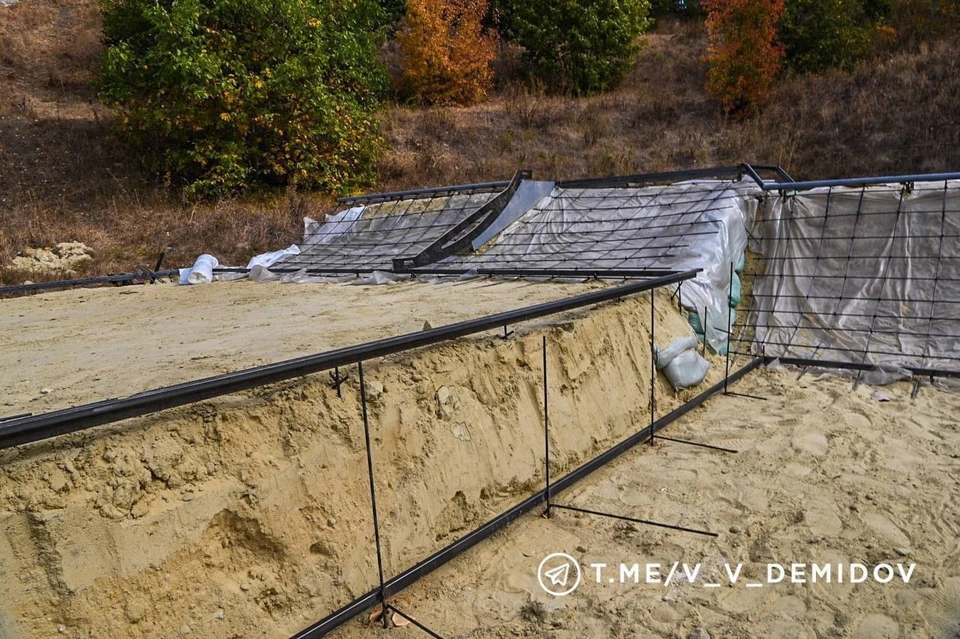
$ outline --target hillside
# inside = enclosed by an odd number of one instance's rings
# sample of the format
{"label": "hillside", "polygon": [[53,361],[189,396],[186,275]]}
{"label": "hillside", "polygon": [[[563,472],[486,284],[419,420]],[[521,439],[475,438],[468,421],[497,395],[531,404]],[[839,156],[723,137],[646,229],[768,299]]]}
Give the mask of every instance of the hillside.
{"label": "hillside", "polygon": [[[531,168],[538,177],[564,178],[688,168],[746,161],[781,163],[797,178],[808,178],[948,170],[960,168],[960,121],[954,115],[960,100],[960,60],[952,43],[928,43],[868,64],[853,73],[786,77],[778,83],[772,103],[760,117],[744,122],[726,121],[704,93],[706,34],[701,24],[663,20],[647,37],[647,45],[624,85],[612,93],[585,99],[546,96],[507,75],[491,99],[477,107],[418,109],[393,105],[384,114],[384,131],[391,148],[382,160],[378,190],[508,178],[518,168]],[[98,102],[94,85],[100,49],[98,4],[93,0],[26,0],[0,11],[0,283],[20,282],[24,274],[2,269],[22,250],[71,240],[87,243],[95,252],[91,273],[126,272],[139,265],[151,266],[161,248],[171,245],[167,265],[183,265],[206,250],[231,263],[245,262],[251,254],[299,240],[303,215],[320,215],[333,201],[328,195],[284,192],[202,205],[184,203],[144,175],[134,154],[111,134],[111,113]]]}

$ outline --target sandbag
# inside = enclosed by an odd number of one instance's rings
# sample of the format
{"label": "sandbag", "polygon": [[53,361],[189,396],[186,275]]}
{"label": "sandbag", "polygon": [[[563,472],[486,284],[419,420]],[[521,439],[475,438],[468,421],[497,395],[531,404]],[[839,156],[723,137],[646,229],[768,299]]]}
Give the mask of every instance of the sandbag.
{"label": "sandbag", "polygon": [[698,346],[698,340],[695,334],[683,337],[679,337],[673,340],[666,349],[661,349],[658,345],[654,344],[654,356],[657,369],[661,370],[668,366],[674,359],[685,351],[693,349],[695,350]]}
{"label": "sandbag", "polygon": [[738,306],[741,300],[741,292],[742,288],[741,279],[735,272],[733,275],[733,280],[728,295],[728,301],[731,307],[735,307]]}
{"label": "sandbag", "polygon": [[705,378],[711,364],[695,350],[685,350],[670,361],[662,370],[674,389],[679,390],[699,385]]}

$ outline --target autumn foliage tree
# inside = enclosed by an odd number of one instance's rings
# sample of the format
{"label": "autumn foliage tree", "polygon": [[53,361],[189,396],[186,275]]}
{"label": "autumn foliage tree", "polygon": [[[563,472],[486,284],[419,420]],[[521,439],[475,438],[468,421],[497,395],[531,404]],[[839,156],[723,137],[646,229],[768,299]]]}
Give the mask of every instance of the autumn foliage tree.
{"label": "autumn foliage tree", "polygon": [[400,93],[409,99],[426,104],[472,104],[483,99],[492,85],[493,73],[490,65],[496,56],[497,34],[485,29],[484,22],[489,7],[487,0],[408,0],[404,25],[396,36],[402,51],[403,72],[399,82]]}
{"label": "autumn foliage tree", "polygon": [[720,101],[725,111],[740,117],[752,114],[768,100],[770,89],[782,65],[785,50],[776,40],[778,22],[784,10],[784,0],[704,0],[703,4],[708,13],[706,21],[710,38],[706,60],[709,64],[707,91]]}

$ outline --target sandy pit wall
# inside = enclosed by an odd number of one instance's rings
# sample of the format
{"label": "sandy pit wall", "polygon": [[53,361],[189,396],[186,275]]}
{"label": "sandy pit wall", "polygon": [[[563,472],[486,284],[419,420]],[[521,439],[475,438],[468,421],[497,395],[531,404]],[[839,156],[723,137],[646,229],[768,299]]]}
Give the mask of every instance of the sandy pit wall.
{"label": "sandy pit wall", "polygon": [[[324,373],[0,453],[0,637],[170,637],[191,634],[207,637],[285,637],[373,588],[377,579],[358,382],[353,368],[340,399]],[[648,424],[650,383],[649,294],[521,325],[507,341],[491,333],[370,362],[365,365],[386,577],[392,577],[543,486],[542,335],[547,334],[553,471],[556,477]],[[690,329],[664,290],[657,293],[657,341],[661,346]],[[676,394],[657,376],[657,414],[662,415],[701,389]],[[715,357],[705,386],[723,377],[722,360]]]}

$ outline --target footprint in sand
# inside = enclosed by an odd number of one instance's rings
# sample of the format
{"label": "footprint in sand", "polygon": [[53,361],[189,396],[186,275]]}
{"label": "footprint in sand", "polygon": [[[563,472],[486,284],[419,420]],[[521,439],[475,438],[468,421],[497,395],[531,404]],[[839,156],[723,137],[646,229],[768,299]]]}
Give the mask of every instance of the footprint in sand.
{"label": "footprint in sand", "polygon": [[822,433],[814,431],[805,433],[793,439],[792,444],[795,449],[819,457],[825,455],[828,449],[828,442],[826,436]]}
{"label": "footprint in sand", "polygon": [[843,421],[852,428],[861,431],[869,429],[872,427],[872,422],[870,418],[861,412],[851,412],[844,414]]}
{"label": "footprint in sand", "polygon": [[899,637],[899,625],[891,618],[882,614],[873,614],[866,617],[858,626],[852,636],[856,639],[894,639]]}
{"label": "footprint in sand", "polygon": [[884,537],[895,546],[910,546],[910,541],[906,534],[890,520],[881,514],[875,513],[866,513],[863,518],[864,522],[873,530]]}

